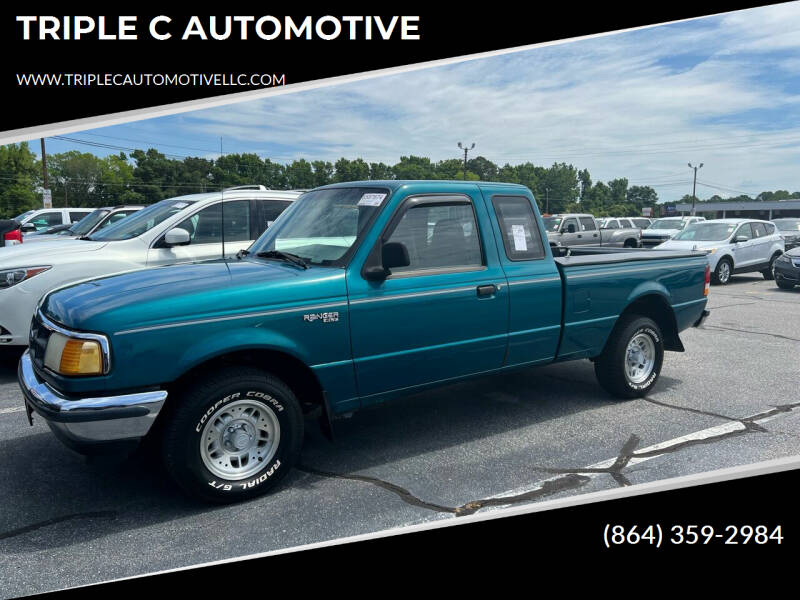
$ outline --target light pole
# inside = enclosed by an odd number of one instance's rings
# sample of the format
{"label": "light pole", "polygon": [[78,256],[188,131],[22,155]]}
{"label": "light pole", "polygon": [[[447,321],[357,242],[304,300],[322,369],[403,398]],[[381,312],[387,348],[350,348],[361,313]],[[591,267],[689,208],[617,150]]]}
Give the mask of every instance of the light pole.
{"label": "light pole", "polygon": [[695,216],[696,191],[697,170],[703,167],[703,163],[701,163],[697,166],[694,166],[690,163],[687,165],[694,170],[694,175],[693,188],[692,201],[691,216]]}
{"label": "light pole", "polygon": [[475,147],[475,142],[468,148],[460,142],[457,143],[458,147],[464,150],[464,166],[463,179],[466,180],[467,164],[467,157],[468,151]]}
{"label": "light pole", "polygon": [[545,188],[546,194],[546,208],[545,213],[548,214],[549,214],[549,194],[550,188],[548,187]]}

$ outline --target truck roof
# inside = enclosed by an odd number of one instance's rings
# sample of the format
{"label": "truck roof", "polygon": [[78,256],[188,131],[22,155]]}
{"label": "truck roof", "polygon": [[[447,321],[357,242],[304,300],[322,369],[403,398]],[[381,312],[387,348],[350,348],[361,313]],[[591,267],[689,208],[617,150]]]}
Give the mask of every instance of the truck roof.
{"label": "truck roof", "polygon": [[420,186],[445,188],[450,187],[458,187],[462,188],[466,185],[473,185],[479,188],[491,188],[496,187],[509,188],[513,188],[521,190],[528,190],[525,186],[519,184],[498,182],[451,180],[363,180],[361,181],[344,182],[326,185],[314,189],[323,189],[357,187],[383,187],[388,188],[393,191],[402,187],[409,186]]}

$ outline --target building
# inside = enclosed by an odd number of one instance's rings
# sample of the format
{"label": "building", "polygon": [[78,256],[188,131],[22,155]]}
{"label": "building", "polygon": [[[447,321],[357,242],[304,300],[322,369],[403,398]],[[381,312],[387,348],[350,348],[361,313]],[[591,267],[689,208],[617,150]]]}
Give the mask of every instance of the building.
{"label": "building", "polygon": [[[765,220],[784,217],[800,217],[800,199],[760,202],[756,201],[744,202],[717,202],[697,203],[695,207],[696,214],[711,218],[751,218]],[[675,207],[677,214],[686,215],[691,214],[691,203],[678,203]]]}

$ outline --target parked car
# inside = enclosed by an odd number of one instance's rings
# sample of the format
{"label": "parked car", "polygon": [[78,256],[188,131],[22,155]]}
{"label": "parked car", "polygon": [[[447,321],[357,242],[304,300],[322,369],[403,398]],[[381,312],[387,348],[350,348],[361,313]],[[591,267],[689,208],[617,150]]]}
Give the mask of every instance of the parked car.
{"label": "parked car", "polygon": [[76,223],[69,225],[60,225],[25,237],[25,242],[35,242],[60,241],[89,236],[144,208],[142,205],[121,205],[112,207],[103,207],[95,210]]}
{"label": "parked car", "polygon": [[777,219],[773,219],[771,222],[776,225],[781,236],[783,237],[786,249],[787,250],[800,246],[800,218],[781,218]]}
{"label": "parked car", "polygon": [[630,220],[635,228],[637,227],[643,230],[648,228],[652,223],[652,219],[645,217],[631,217]]}
{"label": "parked car", "polygon": [[92,277],[162,265],[211,259],[222,256],[223,246],[222,213],[225,219],[224,248],[225,256],[233,256],[240,250],[246,249],[300,193],[291,191],[271,191],[264,189],[238,189],[178,197],[160,201],[106,228],[80,239],[21,245],[4,249],[0,256],[0,326],[10,334],[0,337],[0,344],[27,346],[29,325],[37,303],[43,294],[54,288]]}
{"label": "parked car", "polygon": [[0,247],[15,245],[22,242],[22,237],[20,229],[20,225],[18,221],[11,219],[8,220],[4,219],[0,221]]}
{"label": "parked car", "polygon": [[668,217],[655,220],[647,229],[642,232],[642,246],[650,248],[658,245],[670,239],[685,228],[687,225],[702,221],[706,221],[704,217],[692,216],[687,217]]}
{"label": "parked car", "polygon": [[778,287],[782,289],[791,289],[796,285],[800,285],[800,247],[796,247],[787,251],[783,254],[774,262],[773,269],[773,275]]}
{"label": "parked car", "polygon": [[776,260],[784,251],[784,242],[775,225],[767,221],[740,219],[718,219],[696,223],[688,226],[673,238],[657,247],[670,250],[693,249],[707,251],[713,282],[724,285],[728,283],[732,274],[761,271],[765,279],[773,279],[772,268]]}
{"label": "parked car", "polygon": [[452,181],[368,181],[325,186],[304,194],[238,260],[171,266],[96,279],[51,292],[42,300],[31,328],[31,345],[20,361],[19,378],[27,409],[44,419],[62,440],[81,451],[101,452],[103,443],[134,443],[148,434],[160,436],[166,469],[185,491],[210,501],[230,502],[265,493],[293,467],[303,442],[303,407],[319,407],[328,426],[333,417],[427,387],[478,375],[564,360],[592,358],[600,385],[620,399],[645,396],[657,382],[665,350],[684,351],[678,332],[702,322],[706,315],[709,268],[703,252],[657,252],[618,248],[551,248],[532,193],[520,185]]}
{"label": "parked car", "polygon": [[568,213],[570,214],[555,214],[544,218],[544,225],[550,245],[555,247],[564,246],[592,245],[626,247],[639,247],[641,231],[637,229],[626,228],[625,230],[602,229],[599,222],[590,214]]}
{"label": "parked car", "polygon": [[14,218],[20,222],[23,235],[44,230],[57,225],[76,223],[94,210],[90,208],[51,208],[28,211]]}

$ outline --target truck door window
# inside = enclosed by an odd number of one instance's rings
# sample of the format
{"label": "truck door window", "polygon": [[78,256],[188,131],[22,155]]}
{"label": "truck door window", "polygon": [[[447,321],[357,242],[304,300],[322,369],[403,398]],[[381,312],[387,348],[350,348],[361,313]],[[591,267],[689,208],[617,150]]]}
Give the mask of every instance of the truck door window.
{"label": "truck door window", "polygon": [[579,218],[581,225],[581,230],[586,231],[592,231],[596,230],[596,227],[594,219],[590,217],[581,217]]}
{"label": "truck door window", "polygon": [[426,203],[409,208],[402,216],[386,242],[402,242],[408,250],[410,263],[407,267],[392,268],[392,273],[402,273],[430,269],[453,268],[475,268],[483,265],[481,248],[472,204],[434,204]]}
{"label": "truck door window", "polygon": [[529,200],[525,197],[505,196],[494,196],[492,201],[501,231],[506,256],[513,261],[542,259],[544,255],[544,249],[539,229]]}
{"label": "truck door window", "polygon": [[265,201],[257,201],[260,208],[260,220],[257,235],[256,237],[260,236],[277,218],[291,203],[288,201],[269,200]]}
{"label": "truck door window", "polygon": [[[570,218],[566,219],[562,227],[562,232],[567,233],[577,233],[580,229],[577,222],[576,218]],[[570,231],[570,227],[572,227],[572,231]]]}

